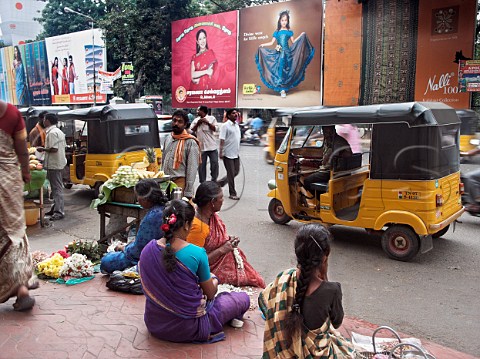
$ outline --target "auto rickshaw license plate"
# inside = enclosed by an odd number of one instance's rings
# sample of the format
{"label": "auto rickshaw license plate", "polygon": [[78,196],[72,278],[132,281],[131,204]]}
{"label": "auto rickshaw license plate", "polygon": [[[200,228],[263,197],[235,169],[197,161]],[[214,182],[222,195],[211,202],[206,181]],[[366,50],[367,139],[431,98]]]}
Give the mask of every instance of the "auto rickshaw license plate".
{"label": "auto rickshaw license plate", "polygon": [[419,200],[420,198],[420,192],[414,191],[399,191],[398,194],[398,199],[402,199]]}

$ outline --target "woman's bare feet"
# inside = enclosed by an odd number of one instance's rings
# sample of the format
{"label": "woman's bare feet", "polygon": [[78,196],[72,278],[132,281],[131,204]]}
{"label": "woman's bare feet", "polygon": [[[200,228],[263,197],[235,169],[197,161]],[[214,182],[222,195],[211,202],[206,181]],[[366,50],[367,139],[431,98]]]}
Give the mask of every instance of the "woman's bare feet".
{"label": "woman's bare feet", "polygon": [[32,309],[35,303],[35,299],[29,295],[29,291],[27,287],[25,285],[21,285],[23,286],[20,286],[17,292],[17,299],[16,301],[13,305],[15,311],[24,311]]}

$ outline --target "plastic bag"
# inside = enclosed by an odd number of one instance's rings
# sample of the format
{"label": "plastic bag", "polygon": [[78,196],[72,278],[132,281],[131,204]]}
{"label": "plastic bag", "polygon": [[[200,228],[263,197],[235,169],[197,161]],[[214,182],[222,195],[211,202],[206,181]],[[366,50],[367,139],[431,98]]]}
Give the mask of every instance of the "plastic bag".
{"label": "plastic bag", "polygon": [[143,291],[141,283],[140,278],[131,278],[125,277],[120,271],[116,271],[111,274],[109,279],[106,284],[106,285],[110,290],[122,292],[126,293],[130,293],[139,295],[143,294]]}

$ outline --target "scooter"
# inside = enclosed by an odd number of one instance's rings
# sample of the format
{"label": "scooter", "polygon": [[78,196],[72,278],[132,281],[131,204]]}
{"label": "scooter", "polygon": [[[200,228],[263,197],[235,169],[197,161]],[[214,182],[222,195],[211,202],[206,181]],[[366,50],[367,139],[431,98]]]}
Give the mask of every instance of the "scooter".
{"label": "scooter", "polygon": [[469,187],[464,185],[468,182],[466,182],[466,177],[463,175],[461,175],[461,182],[464,187],[463,186],[464,189],[461,196],[462,204],[465,208],[465,211],[469,213],[470,215],[480,217],[480,206],[479,206],[472,204],[470,196],[468,192],[467,193],[468,188]]}
{"label": "scooter", "polygon": [[257,146],[261,145],[261,139],[257,131],[247,125],[242,125],[241,128],[242,137],[240,142],[243,143],[251,144]]}

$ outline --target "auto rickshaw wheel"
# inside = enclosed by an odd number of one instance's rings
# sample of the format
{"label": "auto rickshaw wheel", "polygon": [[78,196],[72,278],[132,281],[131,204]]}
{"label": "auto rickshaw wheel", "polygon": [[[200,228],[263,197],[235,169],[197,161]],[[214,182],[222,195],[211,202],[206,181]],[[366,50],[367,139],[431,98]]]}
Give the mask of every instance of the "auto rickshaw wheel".
{"label": "auto rickshaw wheel", "polygon": [[401,225],[392,225],[383,233],[381,242],[383,250],[385,251],[390,258],[401,261],[409,261],[415,257],[419,251],[420,245],[419,240],[420,242],[419,236],[409,227]]}
{"label": "auto rickshaw wheel", "polygon": [[69,189],[71,189],[73,185],[73,183],[69,182],[71,183],[67,182],[64,182],[64,188]]}
{"label": "auto rickshaw wheel", "polygon": [[439,238],[446,234],[448,232],[450,225],[447,225],[446,227],[439,231],[433,234],[432,233],[432,238]]}
{"label": "auto rickshaw wheel", "polygon": [[282,203],[278,199],[274,198],[269,203],[268,211],[271,218],[275,223],[280,224],[285,224],[289,222],[292,218],[288,216],[285,212],[285,210]]}
{"label": "auto rickshaw wheel", "polygon": [[274,162],[274,160],[271,155],[269,151],[266,151],[265,154],[265,159],[268,164],[273,164]]}

